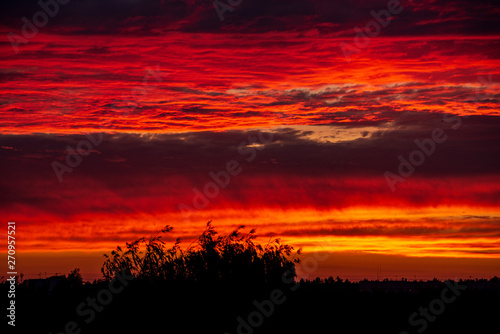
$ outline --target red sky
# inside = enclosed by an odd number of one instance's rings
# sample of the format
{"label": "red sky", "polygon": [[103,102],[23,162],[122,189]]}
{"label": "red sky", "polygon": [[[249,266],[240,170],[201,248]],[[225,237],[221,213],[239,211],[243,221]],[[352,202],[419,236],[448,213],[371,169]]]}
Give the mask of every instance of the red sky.
{"label": "red sky", "polygon": [[[7,33],[22,35],[23,16],[30,18],[41,8],[27,1],[7,2],[2,9],[0,55],[0,142],[1,172],[0,186],[2,227],[9,221],[17,221],[19,253],[25,274],[65,272],[79,266],[88,278],[99,272],[103,253],[170,224],[175,228],[171,238],[182,237],[186,248],[209,220],[223,233],[241,224],[257,229],[263,243],[274,236],[303,249],[306,256],[316,249],[331,254],[311,275],[374,279],[379,264],[387,277],[491,277],[500,274],[500,119],[499,110],[500,44],[497,6],[492,2],[402,2],[403,11],[347,61],[340,47],[342,42],[354,45],[355,29],[374,20],[369,12],[387,9],[387,2],[357,1],[346,3],[322,1],[283,2],[245,1],[220,21],[210,2],[154,1],[122,3],[85,1],[61,6],[49,23],[14,52]],[[441,139],[410,176],[390,187],[384,174],[398,175],[399,155],[408,160],[418,147],[414,140],[430,140],[435,129],[441,129]],[[224,174],[232,160],[235,172],[213,198],[195,199],[213,180],[212,174]],[[54,166],[68,166],[67,157],[79,152],[82,160],[57,177]],[[96,141],[87,148],[88,132]]]}

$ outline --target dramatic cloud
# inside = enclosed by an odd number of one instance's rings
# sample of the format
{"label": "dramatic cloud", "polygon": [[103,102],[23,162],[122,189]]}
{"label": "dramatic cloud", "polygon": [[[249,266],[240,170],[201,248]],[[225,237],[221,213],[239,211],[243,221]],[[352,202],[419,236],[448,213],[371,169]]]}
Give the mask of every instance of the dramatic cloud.
{"label": "dramatic cloud", "polygon": [[[139,40],[125,37],[81,36],[76,46],[74,37],[41,36],[37,42],[27,44],[19,55],[14,54],[6,43],[1,49],[6,53],[0,73],[4,80],[0,84],[3,100],[0,109],[4,122],[0,130],[4,133],[68,133],[92,131],[152,132],[229,129],[280,125],[335,124],[348,122],[366,125],[395,120],[400,114],[446,112],[464,115],[498,115],[499,87],[494,78],[499,77],[498,39],[459,39],[452,43],[448,40],[427,38],[404,40],[398,38],[373,40],[370,47],[347,63],[338,46],[339,40],[308,38],[289,33],[256,35],[250,38],[234,35],[202,35],[181,33],[162,37],[147,37]],[[96,44],[107,46],[95,53]]]}
{"label": "dramatic cloud", "polygon": [[[258,0],[250,1],[246,0],[231,2],[238,4],[231,10],[221,10],[224,21],[221,22],[218,14],[214,7],[214,1],[174,0],[123,1],[115,0],[83,0],[70,2],[60,6],[59,13],[52,18],[47,30],[54,32],[77,35],[82,34],[96,34],[123,33],[131,35],[147,35],[173,31],[195,32],[232,31],[244,32],[307,31],[314,33],[334,32],[338,34],[351,35],[355,26],[363,26],[372,18],[371,11],[379,12],[387,9],[390,1],[382,0],[371,1],[359,0],[349,2],[322,0],[296,1],[278,0],[272,1]],[[449,1],[445,3],[433,0],[426,1],[400,1],[395,1],[393,6],[404,9],[393,17],[393,22],[384,31],[384,35],[414,35],[459,34],[474,35],[499,33],[497,19],[500,12],[494,0],[477,2],[463,1]],[[1,14],[4,25],[15,27],[21,24],[21,16],[30,17],[41,9],[37,2],[29,0],[17,1],[8,0],[2,3]],[[221,0],[218,7],[229,2]]]}

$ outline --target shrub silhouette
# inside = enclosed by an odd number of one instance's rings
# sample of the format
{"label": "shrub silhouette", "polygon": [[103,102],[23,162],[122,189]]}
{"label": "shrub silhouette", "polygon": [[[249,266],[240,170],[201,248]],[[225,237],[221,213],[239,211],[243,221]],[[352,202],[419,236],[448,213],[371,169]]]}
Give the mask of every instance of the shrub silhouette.
{"label": "shrub silhouette", "polygon": [[[131,243],[126,243],[126,251],[118,246],[110,255],[104,254],[106,258],[101,270],[105,279],[111,279],[124,270],[139,279],[152,281],[157,280],[175,280],[201,282],[226,281],[235,282],[270,283],[280,283],[282,276],[287,271],[287,277],[295,276],[295,263],[299,263],[299,259],[290,258],[294,249],[291,245],[282,244],[279,239],[272,240],[264,247],[253,242],[255,238],[255,228],[246,233],[240,232],[245,226],[239,227],[226,236],[219,235],[209,221],[205,230],[194,244],[184,251],[180,247],[179,237],[171,248],[166,248],[164,240],[162,240],[163,234],[171,232],[173,228],[168,225],[158,233],[151,235],[149,239],[143,238],[138,239]],[[301,254],[299,249],[296,254]]]}
{"label": "shrub silhouette", "polygon": [[83,280],[82,276],[80,272],[80,268],[76,268],[70,272],[66,277],[66,279],[72,288],[73,287],[78,287],[82,285],[83,284]]}

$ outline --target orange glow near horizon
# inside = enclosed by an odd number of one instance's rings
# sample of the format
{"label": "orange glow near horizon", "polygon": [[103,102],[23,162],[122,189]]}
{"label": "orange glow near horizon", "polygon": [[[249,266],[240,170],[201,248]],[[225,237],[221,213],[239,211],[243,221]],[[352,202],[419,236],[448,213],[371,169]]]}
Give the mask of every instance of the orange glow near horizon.
{"label": "orange glow near horizon", "polygon": [[[500,239],[495,229],[500,220],[500,211],[488,208],[453,207],[415,209],[411,212],[386,208],[353,208],[342,210],[328,210],[320,211],[307,209],[287,210],[259,210],[253,213],[243,212],[239,210],[212,210],[194,215],[189,221],[171,224],[175,230],[165,237],[171,241],[180,236],[184,244],[188,246],[201,232],[206,222],[203,217],[212,217],[213,224],[220,233],[224,234],[241,225],[257,229],[258,241],[262,243],[268,239],[278,237],[297,248],[302,248],[304,252],[318,251],[333,252],[350,251],[368,253],[411,256],[434,256],[476,258],[500,258]],[[161,228],[159,221],[172,222],[184,221],[178,213],[152,216],[137,216],[127,220],[113,221],[100,220],[99,224],[82,221],[66,222],[27,226],[22,229],[26,235],[20,243],[26,252],[41,251],[110,251],[117,246],[154,233]],[[456,214],[465,210],[468,215]],[[474,226],[474,232],[469,231],[470,226]],[[92,239],[92,247],[87,243]]]}
{"label": "orange glow near horizon", "polygon": [[[312,256],[313,252],[327,253],[326,259],[316,274],[323,277],[335,275],[356,280],[363,278],[362,269],[371,268],[371,255],[383,264],[387,275],[400,275],[409,272],[424,278],[457,276],[457,271],[466,276],[475,275],[491,277],[498,272],[493,268],[500,263],[500,237],[497,230],[500,219],[500,212],[494,208],[448,207],[415,209],[411,212],[387,208],[353,208],[342,210],[328,210],[320,211],[307,209],[289,210],[262,210],[252,213],[235,210],[213,210],[194,215],[191,221],[173,224],[174,230],[166,235],[166,246],[173,245],[174,239],[181,236],[181,248],[186,249],[204,229],[206,217],[210,216],[217,231],[224,235],[240,225],[246,225],[245,233],[251,228],[257,228],[257,243],[265,244],[272,238],[280,238],[282,242],[292,245],[297,249],[302,249],[301,259]],[[102,221],[98,223],[80,222],[51,224],[49,229],[45,226],[27,226],[22,233],[26,236],[19,243],[23,261],[31,262],[41,254],[49,261],[65,263],[64,268],[70,268],[71,258],[78,259],[87,279],[95,279],[103,262],[102,255],[135,239],[153,234],[161,228],[159,221],[169,222],[182,221],[177,213],[163,215],[135,217],[125,221]],[[450,268],[433,273],[428,271],[430,265],[434,266],[440,261],[451,261]],[[489,261],[481,275],[474,267],[472,259]],[[32,271],[26,269],[25,274],[32,278],[39,271],[34,264]],[[405,261],[415,266],[397,271]],[[359,262],[356,266],[345,262],[350,257]],[[346,265],[353,267],[346,271],[335,269]],[[457,212],[468,212],[465,217]],[[59,268],[50,263],[49,268]],[[373,277],[372,272],[363,277]],[[427,259],[423,264],[418,258]],[[370,217],[377,217],[376,222]],[[480,218],[487,216],[491,219]]]}
{"label": "orange glow near horizon", "polygon": [[[4,216],[15,210],[20,238],[18,244],[25,257],[30,258],[41,252],[59,261],[69,252],[85,257],[86,268],[96,274],[102,263],[102,254],[133,240],[153,234],[168,224],[175,230],[166,236],[167,245],[180,236],[184,249],[201,234],[207,221],[211,220],[218,233],[226,234],[241,224],[257,230],[257,242],[265,244],[271,238],[280,238],[284,242],[302,249],[305,254],[316,251],[338,254],[355,254],[361,258],[371,255],[412,258],[444,258],[500,260],[500,212],[496,203],[485,201],[487,194],[500,190],[500,182],[494,177],[485,177],[456,183],[457,179],[449,178],[430,180],[409,179],[401,193],[391,194],[383,178],[367,179],[354,178],[338,180],[325,178],[295,178],[297,185],[288,187],[281,178],[249,178],[242,174],[235,182],[235,187],[225,189],[206,209],[192,211],[187,220],[177,207],[180,202],[191,205],[192,185],[177,182],[177,190],[167,185],[174,180],[157,183],[158,189],[145,182],[146,189],[137,188],[129,192],[111,192],[95,181],[81,180],[83,184],[93,184],[91,192],[70,182],[68,191],[61,191],[57,199],[46,198],[53,206],[40,208],[30,205],[15,205],[1,211]],[[426,192],[434,188],[433,195],[418,203],[407,202],[400,194]],[[328,186],[328,191],[322,193],[316,181]],[[317,196],[307,196],[309,188],[316,189]],[[19,187],[29,186],[30,180],[20,181]],[[321,203],[324,197],[332,198],[331,204]],[[376,193],[370,189],[386,189]],[[336,259],[328,264],[334,267]],[[277,194],[271,189],[281,189]],[[121,213],[133,208],[133,212]],[[329,275],[326,270],[321,275]]]}

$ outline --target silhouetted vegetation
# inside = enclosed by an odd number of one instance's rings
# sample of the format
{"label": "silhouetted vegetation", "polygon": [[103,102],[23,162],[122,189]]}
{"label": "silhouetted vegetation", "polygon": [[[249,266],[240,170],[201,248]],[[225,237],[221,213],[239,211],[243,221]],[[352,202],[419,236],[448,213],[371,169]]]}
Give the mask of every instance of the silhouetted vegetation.
{"label": "silhouetted vegetation", "polygon": [[191,245],[187,250],[181,250],[179,237],[171,248],[166,248],[163,235],[172,231],[171,227],[167,226],[158,233],[152,235],[149,239],[141,238],[126,244],[126,251],[119,247],[108,255],[104,255],[107,259],[100,270],[106,279],[111,279],[124,270],[139,279],[148,280],[184,280],[196,282],[228,281],[268,283],[279,282],[284,272],[289,271],[295,276],[295,269],[294,264],[299,262],[298,258],[289,259],[293,250],[292,246],[281,243],[279,239],[272,240],[265,246],[254,244],[255,234],[255,228],[247,233],[242,233],[243,226],[239,227],[226,236],[219,235],[209,221],[206,229],[198,239],[195,245]]}

